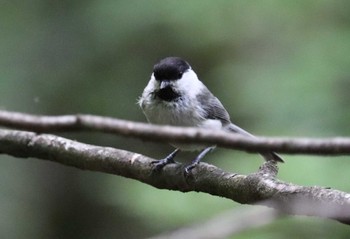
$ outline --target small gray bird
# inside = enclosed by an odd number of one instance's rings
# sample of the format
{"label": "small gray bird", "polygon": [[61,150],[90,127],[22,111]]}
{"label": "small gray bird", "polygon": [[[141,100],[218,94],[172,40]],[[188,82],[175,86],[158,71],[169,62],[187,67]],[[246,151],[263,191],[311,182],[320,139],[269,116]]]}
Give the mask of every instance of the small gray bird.
{"label": "small gray bird", "polygon": [[[168,57],[161,60],[154,66],[151,78],[143,92],[139,100],[139,104],[143,111],[148,121],[155,124],[188,127],[196,127],[227,131],[240,134],[249,137],[254,137],[254,136],[237,126],[231,123],[229,114],[221,103],[198,78],[196,74],[188,63],[184,60],[178,57]],[[155,162],[156,169],[159,170],[169,163],[175,163],[174,158],[177,153],[181,150],[187,151],[202,150],[199,154],[185,169],[185,174],[188,174],[200,161],[206,154],[212,150],[216,146],[210,146],[194,144],[175,144],[171,143],[176,149],[164,159]],[[270,160],[283,162],[280,156],[273,152],[261,153],[265,160]]]}

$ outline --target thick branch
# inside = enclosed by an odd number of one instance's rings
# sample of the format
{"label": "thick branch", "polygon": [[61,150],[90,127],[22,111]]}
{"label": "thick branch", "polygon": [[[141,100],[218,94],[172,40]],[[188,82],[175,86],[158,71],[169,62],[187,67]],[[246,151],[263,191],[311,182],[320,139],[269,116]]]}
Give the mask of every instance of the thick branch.
{"label": "thick branch", "polygon": [[263,204],[287,213],[332,218],[339,220],[345,223],[350,223],[350,194],[333,189],[318,187],[307,187],[290,184],[274,179],[278,167],[273,163],[265,163],[258,172],[248,175],[239,175],[225,172],[214,166],[202,163],[192,171],[192,177],[186,179],[183,175],[183,167],[179,165],[168,165],[159,173],[154,173],[150,163],[153,159],[139,154],[117,149],[89,145],[47,134],[38,135],[30,132],[7,130],[0,130],[0,153],[26,158],[31,157],[52,161],[86,170],[97,171],[118,175],[138,180],[158,188],[182,191],[197,191],[228,198],[243,204]]}
{"label": "thick branch", "polygon": [[254,152],[273,151],[292,154],[301,153],[308,154],[331,155],[341,155],[350,154],[350,138],[317,139],[303,138],[305,139],[275,138],[260,137],[252,138],[244,137],[240,135],[225,132],[194,128],[190,128],[163,126],[159,126],[105,117],[85,115],[47,116],[40,116],[4,111],[0,111],[0,125],[8,127],[26,130],[43,133],[62,131],[71,131],[92,130],[148,140],[162,142],[166,141],[186,143],[203,143],[217,145],[223,147]]}

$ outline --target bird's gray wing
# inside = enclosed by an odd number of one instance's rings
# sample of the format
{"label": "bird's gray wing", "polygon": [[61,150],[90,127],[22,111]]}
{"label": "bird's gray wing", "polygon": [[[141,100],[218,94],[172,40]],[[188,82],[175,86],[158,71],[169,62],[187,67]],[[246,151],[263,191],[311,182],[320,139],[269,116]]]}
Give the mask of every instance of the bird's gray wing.
{"label": "bird's gray wing", "polygon": [[[197,95],[197,99],[199,103],[203,108],[205,112],[204,117],[208,119],[216,119],[220,120],[224,128],[232,132],[240,134],[249,137],[255,137],[255,136],[241,128],[232,123],[231,123],[229,114],[228,113],[220,101],[206,88],[204,89],[201,94]],[[284,162],[280,156],[273,152],[269,152],[260,154],[267,160],[271,160],[280,162]]]}
{"label": "bird's gray wing", "polygon": [[202,93],[197,95],[197,99],[199,103],[204,110],[204,114],[206,115],[202,116],[207,119],[216,119],[220,120],[223,126],[229,125],[231,123],[229,114],[228,113],[220,101],[206,88],[202,91]]}

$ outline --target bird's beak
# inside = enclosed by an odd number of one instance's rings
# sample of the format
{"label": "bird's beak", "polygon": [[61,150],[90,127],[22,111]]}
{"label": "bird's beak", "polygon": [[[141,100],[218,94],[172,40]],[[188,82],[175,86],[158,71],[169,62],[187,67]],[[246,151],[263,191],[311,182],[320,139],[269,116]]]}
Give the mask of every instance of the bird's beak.
{"label": "bird's beak", "polygon": [[166,88],[170,86],[171,84],[169,80],[162,80],[160,84],[160,88],[161,90]]}

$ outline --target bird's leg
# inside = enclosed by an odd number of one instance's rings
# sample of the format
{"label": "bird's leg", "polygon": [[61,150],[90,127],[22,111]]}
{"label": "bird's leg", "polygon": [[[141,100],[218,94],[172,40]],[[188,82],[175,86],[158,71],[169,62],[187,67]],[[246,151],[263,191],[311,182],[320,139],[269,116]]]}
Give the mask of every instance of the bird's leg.
{"label": "bird's leg", "polygon": [[174,158],[176,155],[180,150],[181,149],[176,149],[165,158],[160,160],[157,160],[153,161],[150,163],[155,165],[154,170],[158,171],[162,169],[162,168],[168,164],[175,163]]}
{"label": "bird's leg", "polygon": [[185,167],[184,171],[185,175],[188,175],[193,168],[198,164],[199,164],[199,163],[204,156],[215,148],[215,146],[210,146],[212,147],[208,147],[202,150],[198,156],[187,166]]}

